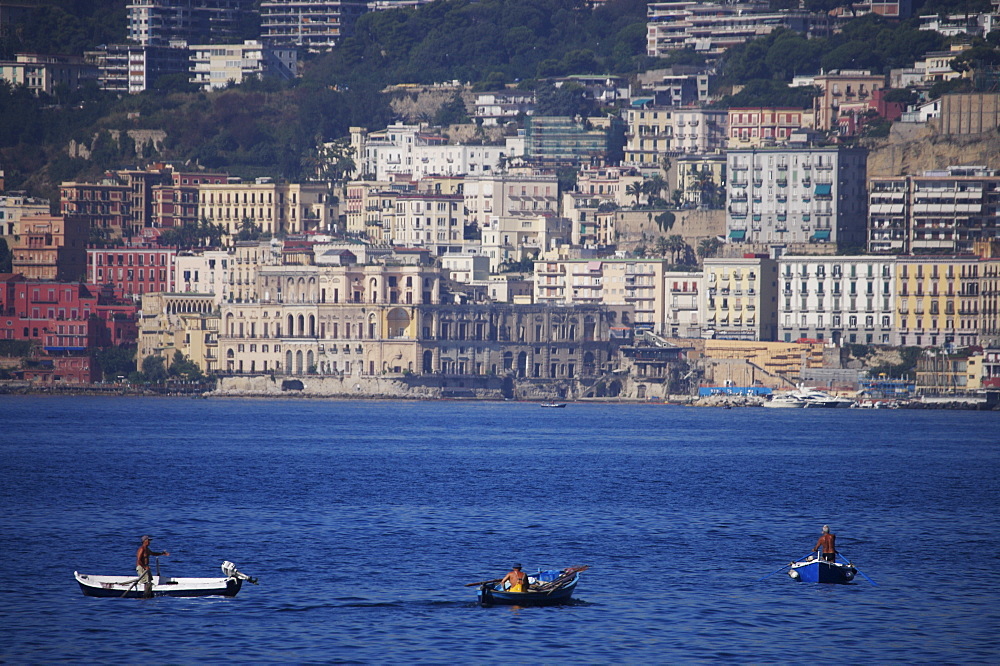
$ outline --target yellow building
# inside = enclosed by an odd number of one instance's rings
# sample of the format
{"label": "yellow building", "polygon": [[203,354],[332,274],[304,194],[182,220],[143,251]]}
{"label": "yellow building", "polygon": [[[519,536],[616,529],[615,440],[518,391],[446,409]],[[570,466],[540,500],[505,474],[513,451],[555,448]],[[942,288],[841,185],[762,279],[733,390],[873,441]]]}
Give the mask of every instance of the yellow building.
{"label": "yellow building", "polygon": [[980,344],[980,258],[970,255],[936,256],[899,256],[896,261],[895,299],[897,306],[896,325],[901,345],[944,347],[953,346],[962,347]]}
{"label": "yellow building", "polygon": [[739,258],[707,258],[704,263],[705,293],[701,301],[704,309],[700,318],[706,336],[718,339],[767,341],[777,339],[777,308],[778,266],[776,261],[765,256],[752,255]]}
{"label": "yellow building", "polygon": [[141,371],[145,357],[158,356],[165,358],[169,366],[177,350],[195,363],[204,374],[218,372],[218,340],[219,318],[213,294],[190,294],[150,293],[142,295],[142,306],[139,324],[139,335],[136,359],[137,367]]}
{"label": "yellow building", "polygon": [[298,184],[276,183],[269,178],[259,178],[253,183],[232,182],[228,183],[209,183],[199,185],[199,209],[202,219],[214,224],[222,225],[228,235],[233,236],[239,232],[245,221],[257,226],[263,233],[274,235],[303,233],[309,231],[329,232],[337,219],[337,212],[333,197],[326,185],[317,183]]}
{"label": "yellow building", "polygon": [[267,266],[259,268],[256,278],[257,301],[223,304],[221,313],[220,350],[223,371],[235,373],[341,374],[415,371],[418,359],[418,320],[416,306],[438,303],[440,298],[440,270],[431,267],[412,265],[351,265],[347,266]]}

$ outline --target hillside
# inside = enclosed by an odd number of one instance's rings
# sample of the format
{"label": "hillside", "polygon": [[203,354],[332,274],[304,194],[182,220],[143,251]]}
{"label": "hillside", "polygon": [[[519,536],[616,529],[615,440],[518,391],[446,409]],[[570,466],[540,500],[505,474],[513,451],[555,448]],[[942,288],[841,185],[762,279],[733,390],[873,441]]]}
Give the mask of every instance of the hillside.
{"label": "hillside", "polygon": [[915,125],[895,123],[887,139],[870,140],[865,144],[869,147],[868,172],[869,177],[886,177],[903,174],[919,174],[927,170],[942,169],[950,165],[981,165],[1000,170],[1000,132],[963,136],[945,136],[940,134],[932,123],[925,125]]}

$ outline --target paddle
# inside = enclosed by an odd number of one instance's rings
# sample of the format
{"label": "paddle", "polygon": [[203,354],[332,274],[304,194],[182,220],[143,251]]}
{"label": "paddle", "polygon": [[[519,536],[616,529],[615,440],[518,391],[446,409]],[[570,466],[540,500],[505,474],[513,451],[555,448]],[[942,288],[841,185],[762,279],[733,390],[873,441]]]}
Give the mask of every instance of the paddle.
{"label": "paddle", "polygon": [[782,571],[790,566],[796,562],[802,560],[811,555],[813,551],[809,551],[811,552],[806,555],[801,557],[796,560],[765,576],[758,580],[757,582],[760,582]]}
{"label": "paddle", "polygon": [[[863,577],[874,586],[879,586],[874,581],[861,571],[855,567],[855,571]],[[838,551],[837,555],[838,554],[845,563],[853,567],[853,565],[843,554]]]}
{"label": "paddle", "polygon": [[489,580],[472,583],[466,584],[463,586],[470,587],[475,586],[479,586],[489,584],[499,583],[503,578],[499,578],[497,579]]}

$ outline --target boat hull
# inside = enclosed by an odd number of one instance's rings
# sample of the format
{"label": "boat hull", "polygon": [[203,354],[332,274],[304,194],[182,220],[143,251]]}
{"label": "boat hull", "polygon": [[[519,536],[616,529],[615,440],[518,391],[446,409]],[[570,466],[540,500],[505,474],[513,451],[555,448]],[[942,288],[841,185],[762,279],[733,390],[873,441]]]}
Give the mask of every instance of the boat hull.
{"label": "boat hull", "polygon": [[[189,597],[220,596],[233,597],[241,590],[243,580],[237,577],[219,578],[170,578],[159,576],[153,576],[152,597]],[[136,577],[118,576],[94,576],[74,572],[75,577],[84,595],[92,597],[117,598],[147,598],[143,584],[134,585]]]}
{"label": "boat hull", "polygon": [[508,592],[498,589],[496,585],[485,584],[480,587],[478,593],[478,602],[484,606],[499,605],[534,606],[546,606],[562,604],[570,601],[579,581],[579,574],[577,574],[565,584],[555,589],[548,591],[532,591],[520,593]]}
{"label": "boat hull", "polygon": [[794,563],[789,571],[789,576],[798,581],[803,582],[840,584],[852,583],[858,572],[852,565],[819,560],[812,560],[805,562]]}

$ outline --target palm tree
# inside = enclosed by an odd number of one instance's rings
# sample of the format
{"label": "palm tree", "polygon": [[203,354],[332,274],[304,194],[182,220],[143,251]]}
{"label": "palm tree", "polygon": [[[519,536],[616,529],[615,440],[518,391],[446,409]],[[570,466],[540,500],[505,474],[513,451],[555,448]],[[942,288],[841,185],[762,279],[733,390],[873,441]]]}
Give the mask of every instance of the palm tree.
{"label": "palm tree", "polygon": [[722,246],[723,242],[717,237],[703,239],[699,244],[697,254],[703,258],[713,257]]}
{"label": "palm tree", "polygon": [[667,189],[667,184],[661,175],[655,175],[650,178],[645,180],[642,185],[643,191],[647,196],[649,200],[655,198],[659,198],[664,190]]}
{"label": "palm tree", "polygon": [[666,240],[667,247],[671,254],[672,263],[678,263],[678,258],[681,252],[682,252],[686,249],[687,245],[682,236],[674,234],[668,237]]}
{"label": "palm tree", "polygon": [[665,257],[670,250],[670,245],[667,239],[660,235],[656,240],[654,247],[656,253],[662,257]]}
{"label": "palm tree", "polygon": [[639,204],[639,198],[642,193],[643,195],[643,184],[638,181],[626,185],[626,195],[635,197],[635,206],[637,207]]}

